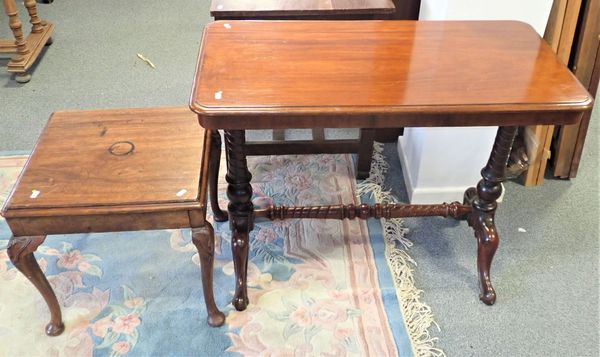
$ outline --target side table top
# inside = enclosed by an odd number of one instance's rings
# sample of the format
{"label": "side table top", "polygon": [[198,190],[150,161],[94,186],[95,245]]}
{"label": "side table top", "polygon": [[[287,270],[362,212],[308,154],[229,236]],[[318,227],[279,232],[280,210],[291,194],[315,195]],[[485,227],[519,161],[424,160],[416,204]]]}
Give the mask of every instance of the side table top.
{"label": "side table top", "polygon": [[[528,24],[510,21],[221,21],[208,24],[204,31],[190,107],[198,114],[203,127],[232,129],[304,127],[357,127],[514,125],[574,123],[580,112],[591,109],[593,99],[567,68]],[[334,123],[323,115],[334,115],[340,117]],[[294,117],[316,117],[299,123]]]}
{"label": "side table top", "polygon": [[246,18],[261,17],[276,17],[287,16],[291,17],[327,15],[358,15],[387,14],[395,12],[395,7],[392,0],[263,0],[259,1],[253,0],[212,0],[210,10],[213,17],[217,18],[228,17],[242,17]]}
{"label": "side table top", "polygon": [[151,205],[159,210],[161,205],[197,206],[204,144],[204,131],[198,124],[197,117],[185,107],[177,108],[127,109],[55,112],[49,120],[19,179],[18,183],[4,209],[11,216],[18,216],[20,211],[74,209],[80,214],[90,208],[137,206]]}

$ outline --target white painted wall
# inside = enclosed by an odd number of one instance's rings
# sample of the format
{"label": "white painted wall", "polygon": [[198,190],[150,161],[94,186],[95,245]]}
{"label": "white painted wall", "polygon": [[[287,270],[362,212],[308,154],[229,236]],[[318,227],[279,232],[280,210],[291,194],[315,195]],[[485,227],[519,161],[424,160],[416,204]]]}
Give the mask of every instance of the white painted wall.
{"label": "white painted wall", "polygon": [[519,20],[530,24],[542,37],[545,29],[553,0],[421,0],[420,17],[421,20]]}
{"label": "white painted wall", "polygon": [[[487,161],[494,139],[498,127],[472,127],[470,128],[406,128],[403,135],[398,139],[398,150],[403,169],[405,181],[411,203],[432,203],[461,201],[465,189],[476,184],[480,178],[480,171]],[[539,34],[543,36],[553,0],[421,0],[420,20],[517,20],[526,22],[533,26]]]}

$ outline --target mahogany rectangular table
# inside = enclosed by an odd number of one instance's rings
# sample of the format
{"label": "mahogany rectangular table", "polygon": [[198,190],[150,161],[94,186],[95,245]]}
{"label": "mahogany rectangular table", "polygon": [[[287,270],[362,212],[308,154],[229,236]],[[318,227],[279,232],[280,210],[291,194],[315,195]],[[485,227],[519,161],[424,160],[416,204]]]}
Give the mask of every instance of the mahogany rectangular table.
{"label": "mahogany rectangular table", "polygon": [[[417,22],[411,21],[243,21],[223,21],[209,24],[204,31],[190,107],[197,113],[201,125],[210,130],[224,129],[227,155],[227,174],[230,220],[237,289],[232,304],[241,311],[247,306],[246,276],[248,253],[248,235],[255,217],[280,218],[382,218],[436,215],[467,219],[478,241],[477,261],[481,290],[480,300],[489,305],[497,299],[488,274],[499,239],[494,219],[508,157],[518,126],[537,124],[569,124],[577,122],[593,103],[591,96],[530,26],[520,22],[498,21]],[[467,126],[499,126],[497,137],[477,188],[468,189],[463,203],[432,205],[375,205],[320,207],[273,207],[255,210],[252,204],[251,175],[247,168],[244,130],[327,127],[373,128]]]}

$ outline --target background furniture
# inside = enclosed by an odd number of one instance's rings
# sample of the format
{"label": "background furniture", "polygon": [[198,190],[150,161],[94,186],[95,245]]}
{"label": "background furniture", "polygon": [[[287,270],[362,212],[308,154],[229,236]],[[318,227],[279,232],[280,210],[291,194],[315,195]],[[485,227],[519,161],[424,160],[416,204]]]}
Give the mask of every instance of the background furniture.
{"label": "background furniture", "polygon": [[[197,114],[202,126],[210,130],[225,129],[229,210],[236,283],[233,305],[239,310],[245,309],[249,301],[246,288],[249,239],[255,217],[280,218],[355,218],[441,215],[465,218],[473,229],[478,242],[477,262],[481,292],[480,299],[487,304],[493,304],[496,297],[490,278],[490,268],[499,240],[494,219],[513,139],[519,125],[554,124],[573,124],[592,107],[593,99],[530,26],[515,21],[455,21],[443,22],[383,21],[263,22],[231,21],[208,24],[204,32],[190,105]],[[489,158],[477,187],[468,189],[463,203],[432,205],[389,205],[329,207],[271,207],[255,211],[252,201],[251,177],[246,160],[245,129],[324,128],[331,125],[342,127],[391,128],[417,126],[500,126]],[[294,67],[288,65],[287,58],[294,58]],[[370,71],[351,71],[358,66]],[[261,65],[268,56],[270,66]],[[218,75],[226,67],[228,76]]]}
{"label": "background furniture", "polygon": [[217,20],[225,19],[232,20],[261,19],[279,20],[284,19],[326,20],[376,19],[382,15],[392,15],[395,11],[394,1],[390,0],[367,0],[363,1],[349,0],[332,0],[328,1],[316,0],[283,1],[277,0],[257,1],[249,0],[211,0],[211,15]]}
{"label": "background furniture", "polygon": [[23,37],[22,24],[17,12],[15,0],[3,0],[6,13],[9,19],[9,24],[15,39],[14,41],[10,40],[0,39],[0,53],[15,53],[15,56],[9,61],[7,69],[10,72],[16,73],[16,81],[20,83],[26,83],[31,79],[31,75],[27,72],[37,59],[44,45],[49,45],[53,42],[51,36],[54,30],[54,25],[47,21],[43,21],[38,17],[36,4],[35,0],[25,0],[24,3],[30,17],[30,21],[32,25],[31,32],[27,38]]}
{"label": "background furniture", "polygon": [[[549,44],[558,57],[564,64],[568,64],[571,51],[582,0],[554,0],[544,35],[544,38]],[[524,131],[524,136],[529,162],[529,169],[522,175],[525,186],[541,185],[543,182],[548,160],[551,156],[550,147],[555,127],[550,125],[527,126]]]}
{"label": "background furniture", "polygon": [[[544,36],[563,62],[568,65],[579,80],[592,91],[597,84],[591,79],[594,66],[596,62],[597,39],[600,34],[600,0],[554,0],[546,32]],[[584,117],[580,123],[564,126],[539,126],[527,127],[525,131],[525,137],[530,158],[530,167],[524,176],[524,183],[528,186],[542,183],[546,170],[547,163],[550,162],[552,175],[561,178],[572,178],[576,177],[587,132],[588,120]]]}
{"label": "background furniture", "polygon": [[[600,71],[598,53],[600,33],[600,0],[583,0],[577,22],[577,29],[573,43],[573,48],[569,57],[569,65],[575,75],[592,93],[596,93],[598,86],[598,79],[597,72]],[[591,115],[585,115],[580,123],[572,125],[558,127],[554,134],[553,145],[554,154],[551,158],[552,170],[553,175],[562,178],[576,178]]]}
{"label": "background furniture", "polygon": [[[393,19],[417,19],[419,1],[409,0],[405,1],[379,0],[356,1],[352,0],[323,1],[317,0],[283,1],[221,0],[211,0],[211,15],[217,20],[338,20]],[[384,141],[394,141],[401,132],[397,129],[379,130],[361,129],[358,140],[325,140],[324,128],[312,128],[312,142],[303,141],[285,142],[285,130],[273,130],[273,137],[274,143],[247,143],[248,147],[256,145],[254,149],[249,149],[248,155],[336,153],[358,153],[357,168],[357,178],[368,178],[370,168],[373,144],[374,140]]]}
{"label": "background furniture", "polygon": [[[52,115],[2,212],[13,234],[8,244],[7,251],[11,261],[35,286],[43,296],[50,310],[51,320],[46,329],[47,334],[53,336],[61,334],[64,329],[59,302],[33,255],[38,246],[43,243],[47,235],[94,232],[107,232],[173,228],[191,228],[193,242],[198,250],[201,262],[202,280],[209,326],[221,326],[226,318],[215,305],[212,287],[214,240],[213,228],[206,220],[207,189],[212,135],[199,127],[196,116],[186,108],[161,108],[157,109],[135,109],[58,112]],[[216,177],[218,166],[209,171]]]}

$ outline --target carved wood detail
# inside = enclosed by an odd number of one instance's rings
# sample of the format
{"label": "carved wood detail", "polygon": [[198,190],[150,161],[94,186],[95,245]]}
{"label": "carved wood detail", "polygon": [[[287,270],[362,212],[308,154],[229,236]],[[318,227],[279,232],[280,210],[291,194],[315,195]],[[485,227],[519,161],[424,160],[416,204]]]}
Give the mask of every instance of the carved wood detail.
{"label": "carved wood detail", "polygon": [[22,23],[18,16],[17,9],[14,0],[4,0],[5,11],[9,18],[9,26],[13,33],[15,40],[15,44],[17,47],[17,56],[13,58],[13,61],[18,62],[25,60],[23,56],[30,52],[28,46],[22,30]]}
{"label": "carved wood detail", "polygon": [[23,237],[12,237],[9,242],[7,247],[7,251],[9,258],[15,267],[24,275],[28,278],[41,294],[46,302],[50,311],[51,317],[50,321],[46,326],[45,331],[47,335],[52,336],[60,335],[64,330],[60,306],[52,289],[33,254],[36,250],[45,240],[46,236],[27,236]]}
{"label": "carved wood detail", "polygon": [[32,25],[31,32],[36,33],[42,32],[43,31],[43,27],[42,22],[38,16],[37,11],[36,1],[34,0],[24,0],[24,4],[29,14],[30,18],[30,22]]}
{"label": "carved wood detail", "polygon": [[201,266],[203,292],[207,309],[207,321],[210,326],[217,327],[223,325],[225,321],[225,316],[217,307],[214,299],[213,288],[213,274],[214,252],[214,229],[208,222],[204,226],[192,229],[192,241],[198,250]]}
{"label": "carved wood detail", "polygon": [[487,164],[481,171],[483,179],[477,184],[476,193],[472,187],[465,192],[465,200],[472,202],[473,210],[468,217],[468,223],[473,229],[478,242],[478,252],[477,263],[481,289],[480,300],[488,305],[493,305],[496,299],[496,294],[491,282],[490,273],[491,264],[499,243],[499,236],[495,224],[495,212],[497,208],[497,199],[501,196],[502,190],[501,182],[505,180],[506,168],[512,145],[517,131],[517,127],[499,127],[491,154]]}
{"label": "carved wood detail", "polygon": [[473,208],[469,205],[463,205],[458,202],[454,202],[449,204],[413,205],[397,203],[393,204],[376,204],[372,205],[364,204],[356,205],[352,204],[346,205],[309,206],[299,207],[271,206],[265,209],[259,209],[255,211],[255,216],[267,218],[271,220],[296,219],[302,219],[306,218],[315,219],[365,219],[373,218],[378,219],[384,218],[386,219],[404,217],[413,217],[436,216],[460,218],[470,213]]}
{"label": "carved wood detail", "polygon": [[228,206],[230,225],[232,232],[232,249],[236,282],[236,287],[232,303],[235,308],[239,311],[245,310],[248,304],[247,285],[247,270],[249,247],[249,233],[253,228],[253,205],[251,201],[252,189],[250,182],[252,176],[248,170],[245,151],[244,153],[245,135],[245,130],[235,130],[233,131],[225,131],[225,140],[227,160],[227,171],[226,180],[228,184],[227,195],[230,201]]}

